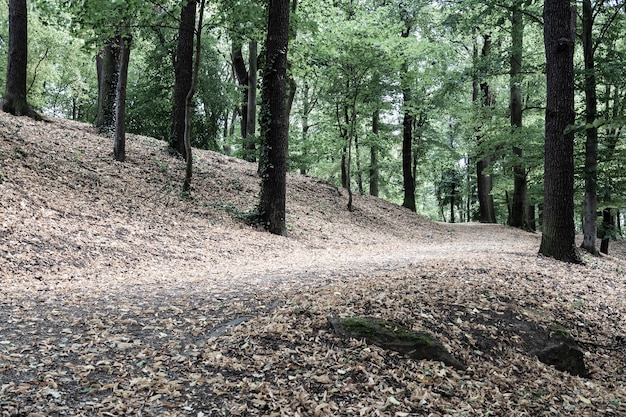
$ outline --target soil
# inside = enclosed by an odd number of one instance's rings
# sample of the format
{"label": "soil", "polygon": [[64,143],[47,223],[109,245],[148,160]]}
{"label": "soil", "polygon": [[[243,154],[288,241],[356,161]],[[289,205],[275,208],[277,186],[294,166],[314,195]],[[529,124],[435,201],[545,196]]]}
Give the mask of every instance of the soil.
{"label": "soil", "polygon": [[[258,201],[259,181],[254,164],[206,151],[194,150],[195,168],[191,195],[181,194],[185,162],[170,155],[162,141],[128,134],[126,163],[112,159],[112,141],[85,124],[63,120],[36,121],[0,114],[0,416],[75,415],[214,416],[314,416],[363,415],[402,416],[520,415],[626,416],[626,244],[612,241],[611,256],[585,257],[585,265],[566,264],[536,255],[541,236],[498,225],[435,223],[398,206],[373,197],[355,195],[354,212],[347,211],[347,193],[316,178],[288,175],[288,237],[274,236],[244,221]],[[328,317],[368,316],[396,322],[416,332],[428,331],[469,368],[458,371],[435,361],[415,361],[356,339],[342,340],[333,333]],[[555,322],[567,330],[583,349],[590,379],[561,372],[521,350],[519,336],[499,326],[496,315],[508,315],[538,328],[549,329]]]}

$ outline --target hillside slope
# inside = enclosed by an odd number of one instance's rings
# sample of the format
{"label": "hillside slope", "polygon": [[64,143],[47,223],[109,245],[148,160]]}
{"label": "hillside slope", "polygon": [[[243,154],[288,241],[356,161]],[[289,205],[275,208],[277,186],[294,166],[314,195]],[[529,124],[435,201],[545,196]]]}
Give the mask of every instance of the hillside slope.
{"label": "hillside slope", "polygon": [[[374,197],[355,196],[355,212],[346,211],[346,193],[316,179],[290,174],[288,180],[288,237],[278,237],[246,224],[239,217],[255,207],[260,187],[255,165],[211,152],[194,150],[195,168],[191,197],[181,197],[184,163],[168,154],[162,141],[129,135],[125,164],[113,161],[110,139],[96,134],[88,125],[62,120],[40,122],[0,114],[0,415],[287,416],[321,416],[354,415],[413,416],[626,415],[626,258],[623,244],[611,246],[615,257],[586,258],[587,266],[568,265],[538,256],[539,236],[499,225],[439,224]],[[357,340],[343,341],[336,337],[328,323],[329,316],[379,316],[415,330],[428,330],[469,367],[461,372],[431,361],[412,361]],[[547,366],[522,349],[524,343],[510,323],[523,323],[549,330],[556,324],[580,342],[591,378],[576,377]]]}

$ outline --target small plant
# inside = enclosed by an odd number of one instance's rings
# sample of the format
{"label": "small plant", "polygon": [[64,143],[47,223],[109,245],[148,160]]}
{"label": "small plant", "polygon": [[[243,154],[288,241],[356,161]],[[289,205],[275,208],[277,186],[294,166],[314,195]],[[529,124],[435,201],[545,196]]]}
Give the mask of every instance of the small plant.
{"label": "small plant", "polygon": [[159,168],[162,173],[166,173],[168,170],[168,166],[167,162],[161,160],[155,157],[154,156],[153,161]]}

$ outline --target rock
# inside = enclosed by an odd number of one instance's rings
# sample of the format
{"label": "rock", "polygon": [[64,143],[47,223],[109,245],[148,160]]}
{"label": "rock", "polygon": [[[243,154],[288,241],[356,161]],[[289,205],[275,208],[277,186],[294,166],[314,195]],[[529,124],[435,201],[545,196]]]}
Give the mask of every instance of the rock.
{"label": "rock", "polygon": [[585,365],[583,352],[578,349],[573,340],[565,340],[559,343],[553,343],[548,345],[536,353],[537,358],[543,363],[554,366],[558,370],[569,373],[576,376],[588,377],[588,373]]}
{"label": "rock", "polygon": [[439,361],[460,370],[466,370],[466,366],[455,358],[438,342],[430,335],[424,332],[413,332],[396,323],[377,318],[365,317],[352,317],[346,318],[330,317],[329,321],[338,336],[345,338],[365,339],[369,343],[383,348],[401,353],[413,359],[420,360],[430,360]]}

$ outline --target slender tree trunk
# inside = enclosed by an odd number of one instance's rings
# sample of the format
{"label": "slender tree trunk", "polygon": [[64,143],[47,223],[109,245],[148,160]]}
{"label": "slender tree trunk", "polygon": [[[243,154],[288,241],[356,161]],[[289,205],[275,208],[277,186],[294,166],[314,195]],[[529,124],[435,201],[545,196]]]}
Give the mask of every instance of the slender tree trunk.
{"label": "slender tree trunk", "polygon": [[261,189],[259,209],[261,220],[272,234],[286,235],[286,161],[288,149],[288,133],[286,84],[287,74],[287,52],[289,39],[290,0],[269,0],[269,6],[265,66],[262,89],[263,99],[263,136],[261,182]]}
{"label": "slender tree trunk", "polygon": [[[246,138],[245,142],[250,150],[256,150],[256,136],[257,100],[257,76],[258,72],[257,67],[257,45],[256,41],[251,41],[249,44],[249,57],[247,99],[247,114],[246,121],[247,125],[246,130]],[[256,162],[256,158],[253,153],[247,159],[252,162]]]}
{"label": "slender tree trunk", "polygon": [[302,130],[301,134],[302,150],[302,157],[300,169],[300,174],[306,175],[307,171],[308,147],[308,132],[310,127],[309,125],[310,103],[309,94],[310,88],[307,82],[305,81],[302,91],[302,101],[301,120]]}
{"label": "slender tree trunk", "polygon": [[[521,88],[522,78],[521,73],[523,53],[523,41],[524,27],[522,9],[523,5],[522,1],[517,0],[513,5],[511,17],[512,29],[512,51],[510,64],[511,68],[510,77],[510,100],[511,122],[512,129],[519,131],[522,127],[522,109]],[[513,199],[509,224],[514,227],[529,231],[528,216],[527,179],[526,168],[524,162],[524,151],[521,143],[522,139],[516,135],[520,144],[513,147],[513,153],[518,158],[518,162],[513,166],[514,184]]]}
{"label": "slender tree trunk", "polygon": [[249,75],[243,55],[241,45],[233,43],[232,50],[232,61],[235,74],[239,84],[242,89],[242,95],[240,107],[241,122],[240,123],[241,136],[243,141],[244,158],[250,162],[255,162],[256,147],[254,142],[250,143],[247,141],[248,137],[248,113],[249,91]]}
{"label": "slender tree trunk", "polygon": [[372,132],[375,137],[375,141],[370,144],[370,156],[369,179],[369,191],[370,195],[378,197],[379,193],[379,177],[378,154],[378,147],[377,142],[379,133],[380,111],[376,110],[373,114],[372,121]]}
{"label": "slender tree trunk", "polygon": [[455,210],[454,210],[456,202],[455,200],[456,190],[453,184],[451,189],[450,204],[450,223],[455,223]]}
{"label": "slender tree trunk", "polygon": [[183,0],[184,5],[181,11],[178,33],[178,39],[175,62],[175,80],[173,100],[173,111],[172,126],[169,140],[171,149],[186,158],[186,153],[184,141],[186,117],[186,98],[192,84],[192,80],[194,45],[194,35],[196,19],[197,0]]}
{"label": "slender tree trunk", "polygon": [[[410,107],[412,99],[411,93],[411,89],[408,85],[404,85],[402,89],[404,110],[403,115],[403,131],[402,154],[403,190],[404,197],[402,206],[414,212],[416,211],[415,192],[415,180],[412,167],[413,163],[412,149],[413,139],[413,133],[414,117]],[[401,36],[407,39],[411,32],[411,24],[406,22],[406,26]],[[408,74],[408,62],[403,63],[403,74]]]}
{"label": "slender tree trunk", "polygon": [[189,192],[191,188],[191,183],[193,172],[193,156],[191,144],[191,115],[193,107],[193,97],[197,89],[201,55],[201,38],[203,23],[205,0],[201,0],[200,9],[197,26],[195,30],[195,60],[193,60],[192,78],[189,91],[186,96],[185,105],[185,125],[184,138],[185,152],[186,168],[185,179],[183,185],[183,192]]}
{"label": "slender tree trunk", "polygon": [[354,136],[355,152],[357,175],[356,175],[358,190],[360,195],[364,195],[363,180],[361,165],[361,159],[359,142],[357,134]]}
{"label": "slender tree trunk", "polygon": [[413,116],[409,107],[411,100],[411,91],[407,86],[403,90],[403,101],[405,108],[403,118],[403,131],[402,154],[402,163],[403,179],[404,197],[402,206],[414,212],[416,211],[415,192],[415,179],[413,176],[413,159],[412,154],[413,132]]}
{"label": "slender tree trunk", "polygon": [[33,110],[27,101],[27,61],[28,31],[27,4],[26,0],[9,0],[9,35],[8,56],[6,77],[5,92],[4,96],[0,102],[0,106],[2,110],[17,116],[28,116],[37,119],[41,118]]}
{"label": "slender tree trunk", "polygon": [[545,124],[544,181],[544,203],[541,246],[539,252],[544,255],[568,262],[581,263],[582,261],[575,245],[574,204],[574,133],[571,127],[575,122],[574,101],[574,70],[573,59],[576,34],[575,25],[575,9],[568,0],[544,0],[544,38],[546,58],[547,96]]}
{"label": "slender tree trunk", "polygon": [[598,168],[597,164],[598,152],[598,129],[594,125],[597,115],[597,105],[595,63],[593,41],[593,12],[591,0],[583,0],[582,38],[585,73],[584,81],[586,124],[585,169],[584,168],[585,190],[584,198],[585,208],[583,227],[583,239],[582,248],[593,255],[597,255],[597,190]]}
{"label": "slender tree trunk", "polygon": [[119,72],[116,88],[115,111],[115,126],[114,149],[114,156],[117,161],[124,162],[126,157],[125,150],[125,118],[126,96],[127,82],[129,61],[130,55],[131,37],[122,35],[119,38]]}
{"label": "slender tree trunk", "polygon": [[[484,155],[477,163],[477,188],[479,204],[480,222],[485,223],[495,223],[496,221],[493,197],[491,193],[493,186],[493,180],[491,175],[487,171],[491,165],[491,156]],[[488,82],[484,81],[480,83],[480,89],[483,98],[482,107],[489,107],[493,104]],[[490,35],[485,35],[481,55],[484,60],[487,57],[491,48],[491,39]],[[478,139],[479,145],[482,140],[480,136]]]}
{"label": "slender tree trunk", "polygon": [[343,108],[343,115],[344,119],[345,127],[341,127],[340,123],[341,138],[344,144],[342,149],[341,162],[341,180],[342,188],[348,189],[350,184],[348,158],[348,146],[350,138],[349,137],[349,118],[347,104]]}

